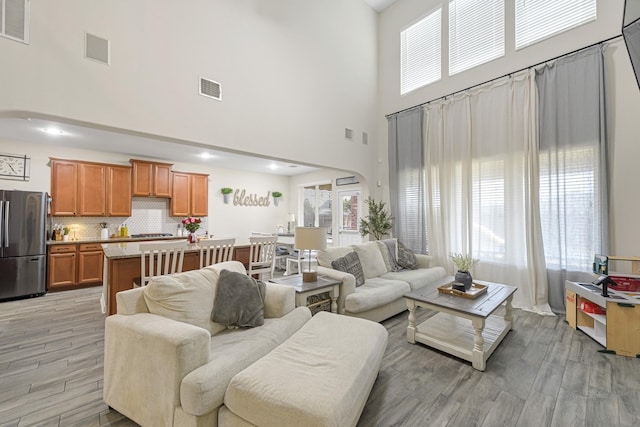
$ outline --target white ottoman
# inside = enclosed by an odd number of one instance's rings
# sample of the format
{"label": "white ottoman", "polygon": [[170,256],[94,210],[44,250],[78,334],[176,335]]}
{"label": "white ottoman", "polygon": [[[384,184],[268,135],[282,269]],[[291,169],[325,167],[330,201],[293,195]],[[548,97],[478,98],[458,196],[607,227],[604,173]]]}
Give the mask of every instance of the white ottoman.
{"label": "white ottoman", "polygon": [[228,387],[224,399],[224,406],[219,410],[219,426],[266,426],[295,427],[328,426],[343,427],[356,425],[378,373],[388,338],[388,333],[382,325],[371,321],[324,312],[319,312],[284,343],[234,377]]}

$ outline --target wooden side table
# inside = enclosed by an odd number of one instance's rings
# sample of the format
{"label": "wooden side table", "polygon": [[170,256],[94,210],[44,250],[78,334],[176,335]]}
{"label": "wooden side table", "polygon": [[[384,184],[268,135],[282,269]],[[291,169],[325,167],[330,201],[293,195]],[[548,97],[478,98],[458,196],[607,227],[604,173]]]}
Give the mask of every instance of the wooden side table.
{"label": "wooden side table", "polygon": [[327,302],[327,300],[318,301],[311,304],[306,303],[309,296],[317,295],[328,292],[331,300],[331,312],[337,313],[337,299],[339,295],[339,288],[341,281],[332,279],[325,276],[319,276],[316,282],[303,282],[301,274],[299,274],[270,279],[270,282],[276,283],[293,287],[296,291],[296,307],[305,306],[311,308]]}

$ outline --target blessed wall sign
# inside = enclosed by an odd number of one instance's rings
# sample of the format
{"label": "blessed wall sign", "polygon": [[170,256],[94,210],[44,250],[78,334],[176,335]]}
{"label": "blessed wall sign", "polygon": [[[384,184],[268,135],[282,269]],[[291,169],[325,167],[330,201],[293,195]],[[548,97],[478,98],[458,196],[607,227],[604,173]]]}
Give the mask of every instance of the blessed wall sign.
{"label": "blessed wall sign", "polygon": [[265,207],[269,207],[271,202],[270,199],[271,191],[267,191],[266,196],[261,197],[256,193],[248,194],[245,189],[236,189],[234,193],[233,200],[233,204],[236,206],[244,206]]}

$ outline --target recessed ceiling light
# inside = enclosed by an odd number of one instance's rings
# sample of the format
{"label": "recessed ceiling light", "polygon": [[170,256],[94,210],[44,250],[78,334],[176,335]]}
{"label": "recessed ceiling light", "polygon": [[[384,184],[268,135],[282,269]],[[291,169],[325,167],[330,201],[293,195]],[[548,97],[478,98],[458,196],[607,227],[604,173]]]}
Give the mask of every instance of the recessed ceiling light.
{"label": "recessed ceiling light", "polygon": [[200,157],[204,159],[207,159],[212,158],[215,156],[207,152],[204,152],[200,154]]}
{"label": "recessed ceiling light", "polygon": [[54,128],[43,128],[42,130],[46,133],[50,134],[51,135],[63,135],[64,133],[62,130]]}
{"label": "recessed ceiling light", "polygon": [[277,169],[279,167],[275,164],[273,163],[269,165],[269,168],[273,170]]}

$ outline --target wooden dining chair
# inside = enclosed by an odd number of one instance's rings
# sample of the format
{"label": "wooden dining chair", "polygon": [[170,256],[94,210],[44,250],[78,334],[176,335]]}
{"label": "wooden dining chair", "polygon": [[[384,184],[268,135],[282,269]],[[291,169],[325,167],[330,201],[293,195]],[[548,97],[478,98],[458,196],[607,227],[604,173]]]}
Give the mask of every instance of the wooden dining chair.
{"label": "wooden dining chair", "polygon": [[272,236],[252,236],[249,238],[250,244],[250,249],[249,266],[247,274],[250,276],[257,274],[260,279],[263,274],[268,274],[270,280],[273,276],[275,267],[277,235]]}
{"label": "wooden dining chair", "polygon": [[202,240],[198,243],[200,247],[200,268],[218,263],[232,260],[235,242],[236,238],[232,238],[228,239],[206,239]]}
{"label": "wooden dining chair", "polygon": [[187,240],[176,240],[178,241],[144,242],[139,244],[141,255],[141,277],[138,279],[134,279],[134,287],[146,286],[151,279],[164,275],[182,272],[184,255],[184,251],[187,246]]}

